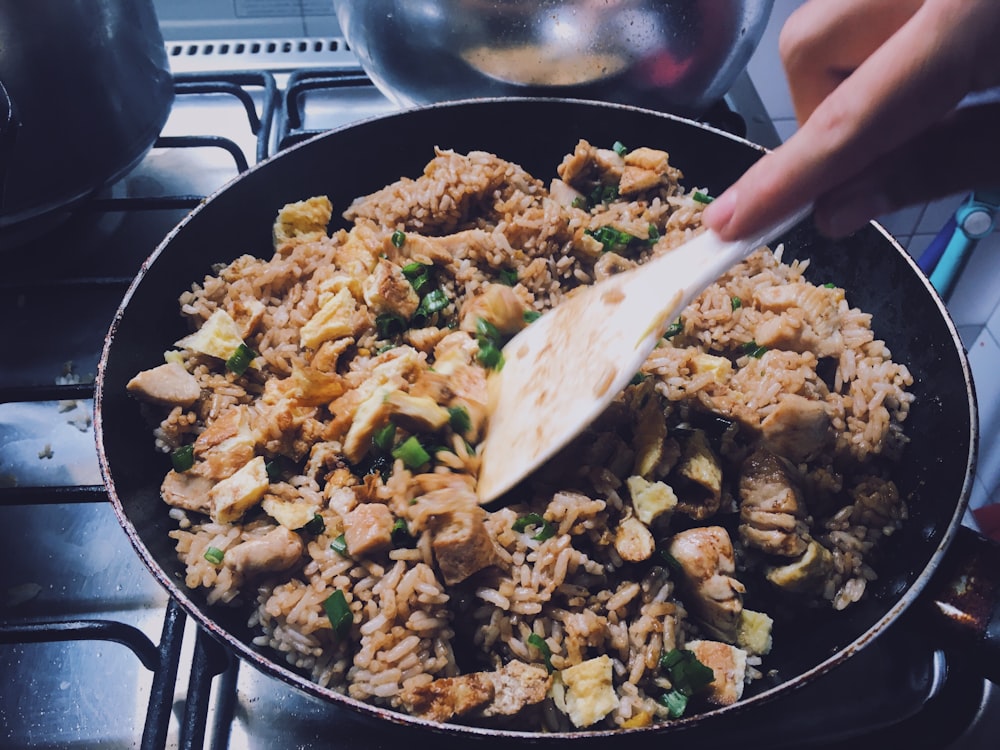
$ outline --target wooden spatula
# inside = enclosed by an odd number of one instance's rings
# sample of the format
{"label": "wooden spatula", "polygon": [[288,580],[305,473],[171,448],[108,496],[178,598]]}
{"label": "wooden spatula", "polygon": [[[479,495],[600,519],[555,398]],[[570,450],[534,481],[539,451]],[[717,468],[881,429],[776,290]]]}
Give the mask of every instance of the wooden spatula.
{"label": "wooden spatula", "polygon": [[777,239],[809,214],[808,206],[751,238],[725,243],[713,230],[703,232],[685,244],[638,267],[577,292],[516,335],[503,349],[504,366],[489,377],[490,411],[478,482],[479,503],[491,502],[520,482],[583,431],[629,383],[660,339],[685,306],[734,265],[749,256],[756,249]]}

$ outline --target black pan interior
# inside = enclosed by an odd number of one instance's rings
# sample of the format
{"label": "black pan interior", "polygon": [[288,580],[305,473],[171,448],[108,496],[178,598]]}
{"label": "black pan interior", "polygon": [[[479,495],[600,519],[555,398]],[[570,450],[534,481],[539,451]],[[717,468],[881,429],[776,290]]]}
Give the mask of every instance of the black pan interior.
{"label": "black pan interior", "polygon": [[[109,336],[98,387],[98,429],[102,466],[124,525],[149,565],[204,623],[248,654],[253,654],[244,614],[209,608],[198,593],[184,591],[183,574],[166,533],[173,527],[157,491],[169,460],[154,451],[150,426],[124,388],[133,373],[161,362],[164,349],[186,332],[178,313],[177,296],[210,271],[211,265],[247,253],[269,255],[271,226],[277,209],[285,203],[324,193],[332,199],[336,217],[353,200],[405,175],[417,177],[437,146],[458,151],[487,150],[518,163],[545,182],[555,175],[556,166],[581,137],[606,147],[617,141],[666,149],[688,184],[719,193],[762,154],[760,149],[716,131],[666,116],[626,107],[559,100],[530,99],[471,102],[413,110],[328,133],[288,151],[242,176],[184,221],[147,263],[125,300]],[[788,238],[785,257],[810,258],[809,279],[844,286],[851,304],[873,313],[875,334],[887,342],[896,360],[907,363],[914,376],[917,401],[905,426],[912,441],[906,449],[898,479],[911,511],[911,521],[887,543],[879,574],[865,601],[849,610],[778,629],[767,667],[778,669],[778,682],[789,681],[861,645],[914,598],[963,512],[975,450],[975,401],[964,352],[942,304],[904,252],[874,225],[839,243],[820,237],[811,226],[801,226]],[[758,693],[775,683],[762,681]]]}

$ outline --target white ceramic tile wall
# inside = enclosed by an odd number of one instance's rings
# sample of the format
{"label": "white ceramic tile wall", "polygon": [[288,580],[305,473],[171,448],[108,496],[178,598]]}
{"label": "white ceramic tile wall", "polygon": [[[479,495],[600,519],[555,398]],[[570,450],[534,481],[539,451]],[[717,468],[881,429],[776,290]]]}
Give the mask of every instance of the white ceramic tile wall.
{"label": "white ceramic tile wall", "polygon": [[[980,242],[950,297],[948,307],[968,351],[979,402],[981,435],[980,456],[976,481],[970,505],[976,507],[991,502],[1000,502],[1000,441],[995,437],[1000,430],[1000,229]],[[778,51],[778,36],[784,21],[805,0],[775,0],[771,18],[760,44],[748,66],[749,74],[780,136],[785,139],[795,132],[797,125]],[[928,204],[910,207],[882,218],[881,222],[916,259],[920,256],[964,199],[965,195],[957,195]]]}

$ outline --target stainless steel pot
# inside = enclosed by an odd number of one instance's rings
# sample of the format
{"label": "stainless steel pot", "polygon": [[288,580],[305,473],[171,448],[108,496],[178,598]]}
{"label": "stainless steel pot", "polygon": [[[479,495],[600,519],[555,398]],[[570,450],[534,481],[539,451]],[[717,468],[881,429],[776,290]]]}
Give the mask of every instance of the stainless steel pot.
{"label": "stainless steel pot", "polygon": [[167,118],[174,94],[165,47],[151,0],[0,0],[0,230],[35,219],[75,202],[99,189],[134,166],[151,147]]}
{"label": "stainless steel pot", "polygon": [[563,96],[633,104],[689,115],[699,114],[724,96],[757,47],[771,12],[774,0],[420,0],[333,0],[341,30],[371,79],[391,98],[405,105],[487,96]]}

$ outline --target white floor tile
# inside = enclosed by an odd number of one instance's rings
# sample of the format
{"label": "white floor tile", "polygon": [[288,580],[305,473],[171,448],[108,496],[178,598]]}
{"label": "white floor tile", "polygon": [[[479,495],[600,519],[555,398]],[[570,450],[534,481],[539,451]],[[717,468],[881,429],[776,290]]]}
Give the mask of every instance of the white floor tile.
{"label": "white floor tile", "polygon": [[937,233],[953,215],[962,202],[967,197],[966,193],[947,197],[928,203],[920,219],[915,231],[919,233]]}
{"label": "white floor tile", "polygon": [[[980,241],[971,256],[948,301],[948,307],[957,325],[985,325],[994,318],[1000,298],[1000,233],[995,233]],[[1000,341],[1000,320],[995,319],[991,330]]]}
{"label": "white floor tile", "polygon": [[898,239],[901,237],[908,237],[914,234],[918,223],[925,208],[923,204],[904,208],[880,218],[879,221],[890,233]]}
{"label": "white floor tile", "polygon": [[1000,481],[1000,440],[996,439],[1000,432],[1000,346],[988,330],[984,329],[969,351],[969,358],[977,395],[980,424],[980,447],[977,477],[982,483],[987,496],[992,496]]}

